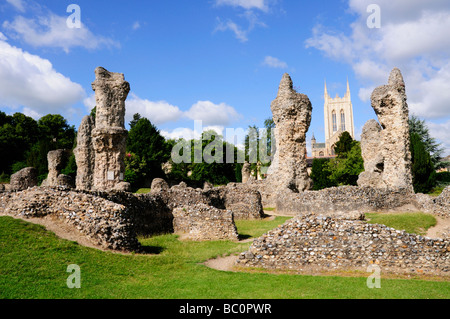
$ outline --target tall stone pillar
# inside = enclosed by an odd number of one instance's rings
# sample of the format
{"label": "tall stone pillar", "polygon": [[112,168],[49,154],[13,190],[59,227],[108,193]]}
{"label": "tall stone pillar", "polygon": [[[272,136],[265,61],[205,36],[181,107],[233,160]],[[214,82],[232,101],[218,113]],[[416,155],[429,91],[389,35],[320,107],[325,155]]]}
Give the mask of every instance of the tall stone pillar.
{"label": "tall stone pillar", "polygon": [[[409,114],[405,89],[405,85],[400,69],[394,68],[391,73],[387,85],[377,87],[373,92],[371,98],[371,102],[382,128],[375,129],[375,134],[372,134],[372,138],[376,138],[379,145],[377,148],[378,156],[367,154],[369,151],[373,152],[373,147],[368,151],[366,147],[362,149],[364,158],[371,157],[375,159],[376,170],[370,168],[365,165],[367,172],[362,173],[358,182],[359,186],[373,186],[374,182],[371,177],[371,171],[377,173],[373,176],[377,176],[382,180],[375,182],[376,188],[401,189],[405,189],[414,193],[412,179],[412,166],[410,148],[409,123],[408,124]],[[369,123],[367,129],[374,125]]]}
{"label": "tall stone pillar", "polygon": [[307,173],[306,148],[306,134],[309,128],[311,122],[312,106],[310,100],[306,95],[298,93],[293,89],[293,84],[290,77],[287,73],[283,75],[279,88],[277,98],[272,102],[271,107],[276,128],[275,129],[276,151],[275,158],[269,171],[270,173],[266,182],[273,188],[277,190],[285,189],[289,189],[296,192],[300,192],[311,188],[312,182]]}
{"label": "tall stone pillar", "polygon": [[123,74],[110,72],[99,66],[95,71],[96,78],[92,85],[96,99],[96,114],[95,127],[92,131],[92,143],[95,155],[94,157],[95,167],[93,177],[93,188],[97,190],[109,190],[113,189],[124,180],[125,167],[124,160],[126,149],[127,132],[124,125],[125,117],[125,101],[130,90],[130,85],[125,80]]}
{"label": "tall stone pillar", "polygon": [[93,176],[95,168],[95,156],[93,147],[92,142],[92,132],[94,128],[94,119],[90,116],[85,116],[82,121],[78,130],[77,135],[77,146],[74,151],[77,167],[76,184],[76,188],[82,190],[91,190],[93,187]]}

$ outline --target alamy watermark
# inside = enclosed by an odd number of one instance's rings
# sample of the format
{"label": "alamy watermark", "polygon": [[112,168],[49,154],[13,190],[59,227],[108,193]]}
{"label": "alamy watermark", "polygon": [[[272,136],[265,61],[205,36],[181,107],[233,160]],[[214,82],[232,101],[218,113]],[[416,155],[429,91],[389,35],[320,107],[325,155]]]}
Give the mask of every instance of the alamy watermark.
{"label": "alamy watermark", "polygon": [[75,4],[70,4],[67,8],[66,13],[71,13],[67,19],[66,22],[67,27],[71,29],[77,28],[77,29],[81,28],[81,9],[79,5]]}
{"label": "alamy watermark", "polygon": [[375,4],[370,4],[367,8],[367,13],[371,13],[367,19],[367,27],[371,29],[377,28],[377,29],[381,28],[381,9],[379,5]]}
{"label": "alamy watermark", "polygon": [[81,288],[81,270],[79,266],[75,264],[72,264],[68,266],[66,271],[72,274],[68,276],[68,277],[66,281],[67,287],[70,289],[77,288],[77,289]]}
{"label": "alamy watermark", "polygon": [[376,264],[372,264],[368,266],[367,271],[367,272],[372,273],[367,279],[366,284],[367,282],[367,287],[370,289],[377,288],[381,288],[381,268]]}
{"label": "alamy watermark", "polygon": [[[184,163],[225,163],[229,164],[238,163],[244,163],[246,160],[245,151],[239,151],[235,152],[235,145],[228,143],[224,145],[224,141],[232,141],[236,142],[239,138],[248,137],[247,154],[249,163],[271,164],[272,158],[272,154],[275,154],[275,127],[270,130],[264,129],[249,128],[247,131],[241,128],[226,128],[224,139],[219,138],[219,134],[208,131],[203,132],[202,122],[203,121],[195,121],[194,128],[194,132],[202,132],[200,139],[180,139],[172,149],[171,156],[173,162],[177,164]],[[203,141],[210,141],[205,147]]]}

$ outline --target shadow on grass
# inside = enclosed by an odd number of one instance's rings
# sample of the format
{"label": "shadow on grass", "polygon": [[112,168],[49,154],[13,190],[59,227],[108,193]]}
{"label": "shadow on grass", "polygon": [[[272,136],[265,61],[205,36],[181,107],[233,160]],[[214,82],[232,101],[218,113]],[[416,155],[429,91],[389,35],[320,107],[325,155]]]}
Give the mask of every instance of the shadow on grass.
{"label": "shadow on grass", "polygon": [[240,241],[245,240],[251,238],[252,238],[252,236],[247,234],[238,234],[238,240]]}
{"label": "shadow on grass", "polygon": [[161,254],[165,249],[165,248],[160,246],[156,246],[142,245],[140,252],[140,253],[144,254],[155,255]]}

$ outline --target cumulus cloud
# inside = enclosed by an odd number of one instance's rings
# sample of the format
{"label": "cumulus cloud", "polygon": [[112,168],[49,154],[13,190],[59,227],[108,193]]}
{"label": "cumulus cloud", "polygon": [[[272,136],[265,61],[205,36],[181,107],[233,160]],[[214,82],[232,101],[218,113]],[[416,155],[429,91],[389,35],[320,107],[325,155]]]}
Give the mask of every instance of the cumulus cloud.
{"label": "cumulus cloud", "polygon": [[226,22],[224,22],[219,19],[218,18],[218,23],[214,31],[214,32],[219,31],[225,31],[229,30],[233,32],[238,40],[242,42],[247,42],[248,38],[247,33],[248,35],[249,30],[243,30],[241,27],[231,20],[229,20]]}
{"label": "cumulus cloud", "polygon": [[[450,2],[443,0],[426,1],[416,0],[380,0],[376,2],[381,9],[381,28],[368,28],[367,21],[370,16],[367,9],[373,0],[349,0],[349,8],[351,12],[356,14],[356,19],[350,26],[350,33],[346,34],[338,30],[331,30],[319,25],[312,30],[312,36],[306,40],[306,47],[317,49],[330,58],[351,65],[356,75],[363,85],[359,92],[359,97],[364,101],[369,101],[371,93],[374,87],[386,83],[389,74],[393,67],[399,67],[405,79],[409,106],[411,113],[429,120],[450,117],[450,110],[448,103],[450,96],[448,85],[450,78],[450,38],[445,30],[450,29]],[[433,126],[434,133],[443,132],[445,126],[448,130],[448,123]],[[450,145],[450,137],[446,134],[441,134],[442,140],[446,145]]]}
{"label": "cumulus cloud", "polygon": [[25,111],[34,117],[52,112],[58,113],[62,113],[68,110],[71,106],[80,101],[85,97],[85,93],[82,87],[54,69],[51,62],[36,55],[31,54],[11,45],[5,41],[5,37],[0,37],[0,105],[16,108],[23,106]]}
{"label": "cumulus cloud", "polygon": [[287,63],[282,61],[277,58],[270,56],[266,56],[263,62],[263,65],[266,66],[273,68],[276,68],[285,69],[288,67]]}
{"label": "cumulus cloud", "polygon": [[439,141],[441,142],[443,147],[445,151],[443,155],[444,157],[450,155],[450,120],[447,121],[443,123],[436,123],[428,122],[427,124],[430,131],[430,135],[434,137]]}
{"label": "cumulus cloud", "polygon": [[178,120],[183,116],[183,112],[176,106],[172,105],[165,101],[151,101],[146,99],[142,99],[133,93],[132,92],[126,101],[126,121],[128,122],[132,120],[134,114],[139,113],[140,115],[149,119],[156,125],[163,124],[169,122],[174,122]]}
{"label": "cumulus cloud", "polygon": [[120,47],[119,43],[109,38],[104,37],[92,33],[85,25],[81,23],[81,28],[69,28],[67,25],[67,16],[59,16],[50,12],[46,15],[42,15],[35,18],[27,18],[23,16],[17,16],[11,21],[5,21],[2,27],[15,37],[19,37],[28,44],[37,47],[55,47],[62,48],[65,52],[69,52],[72,47],[82,47],[88,49],[97,49],[103,47]]}
{"label": "cumulus cloud", "polygon": [[313,31],[313,36],[306,41],[306,46],[316,48],[331,58],[351,64],[356,74],[363,82],[368,83],[367,88],[362,88],[359,95],[365,101],[370,96],[366,93],[375,86],[385,83],[391,69],[396,66],[400,67],[406,80],[411,109],[420,116],[430,118],[450,115],[450,109],[444,106],[448,98],[448,94],[441,88],[448,82],[450,57],[450,39],[443,30],[450,29],[450,3],[446,1],[435,1],[431,3],[420,1],[394,1],[383,0],[376,3],[382,8],[381,15],[382,24],[380,29],[369,29],[366,22],[369,15],[366,10],[371,1],[361,1],[349,0],[349,8],[359,15],[357,20],[351,24],[351,34],[347,35],[334,30],[327,30],[321,26],[316,26]]}
{"label": "cumulus cloud", "polygon": [[241,117],[236,110],[232,107],[224,103],[216,104],[210,101],[199,101],[193,105],[185,114],[186,117],[192,120],[198,120],[202,121],[204,125],[215,125],[224,126],[228,125],[233,121],[237,120]]}

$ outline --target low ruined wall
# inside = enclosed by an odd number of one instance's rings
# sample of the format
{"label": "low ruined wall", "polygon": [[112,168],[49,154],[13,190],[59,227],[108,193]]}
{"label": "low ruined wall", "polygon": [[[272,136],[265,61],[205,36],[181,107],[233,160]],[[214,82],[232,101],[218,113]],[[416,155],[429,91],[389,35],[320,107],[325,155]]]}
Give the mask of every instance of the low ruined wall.
{"label": "low ruined wall", "polygon": [[25,219],[35,217],[39,218],[48,217],[58,222],[63,222],[73,227],[95,244],[107,249],[123,251],[138,250],[140,245],[136,237],[133,215],[128,207],[116,203],[97,196],[72,191],[43,187],[34,187],[23,191],[17,192],[8,192],[0,193],[0,210],[1,214]]}
{"label": "low ruined wall", "polygon": [[233,214],[231,211],[218,209],[204,204],[196,204],[192,206],[177,207],[173,211],[174,220],[173,223],[175,233],[184,234],[186,239],[202,241],[205,240],[238,240],[238,233],[233,218]]}
{"label": "low ruined wall", "polygon": [[103,198],[107,200],[127,207],[133,219],[133,225],[135,233],[139,236],[149,236],[173,232],[173,218],[172,211],[167,204],[167,199],[158,194],[136,194],[125,192],[115,191],[111,192],[93,191],[81,191],[77,190],[76,192],[84,193]]}
{"label": "low ruined wall", "polygon": [[263,208],[260,193],[256,190],[243,184],[231,183],[226,186],[204,189],[196,189],[188,187],[182,184],[171,187],[167,192],[161,191],[162,196],[167,197],[167,201],[172,208],[190,206],[200,203],[220,209],[224,209],[232,211],[234,215],[234,219],[259,219],[263,217]]}
{"label": "low ruined wall", "polygon": [[255,240],[248,251],[241,254],[237,265],[244,267],[253,267],[276,270],[291,270],[308,273],[318,273],[336,270],[357,270],[365,272],[370,264],[376,264],[380,266],[382,273],[423,273],[450,276],[450,240],[436,239],[431,239],[397,230],[383,225],[376,225],[368,224],[362,221],[308,215],[301,217],[296,217],[290,220],[283,225],[267,233]]}
{"label": "low ruined wall", "polygon": [[406,190],[384,190],[367,187],[347,186],[333,187],[318,191],[307,191],[299,193],[277,193],[276,206],[277,212],[292,215],[311,213],[319,214],[332,215],[335,213],[357,211],[367,212],[370,211],[385,211],[392,210],[414,204],[412,195]]}

